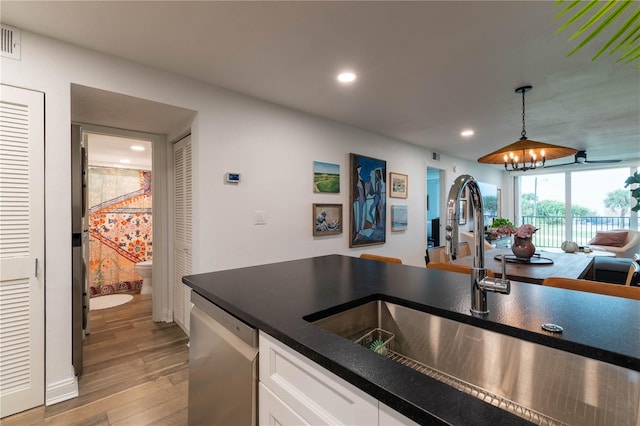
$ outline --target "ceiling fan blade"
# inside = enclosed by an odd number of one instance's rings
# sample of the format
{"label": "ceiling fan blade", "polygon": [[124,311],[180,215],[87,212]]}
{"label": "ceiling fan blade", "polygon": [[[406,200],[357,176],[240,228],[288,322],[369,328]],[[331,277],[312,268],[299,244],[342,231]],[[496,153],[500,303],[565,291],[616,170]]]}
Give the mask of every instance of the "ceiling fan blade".
{"label": "ceiling fan blade", "polygon": [[545,165],[544,167],[545,169],[548,168],[564,166],[567,166],[576,164],[578,163],[574,161],[574,162],[559,164],[549,165]]}
{"label": "ceiling fan blade", "polygon": [[586,163],[617,163],[623,161],[619,159],[615,159],[617,160],[588,160],[584,162]]}

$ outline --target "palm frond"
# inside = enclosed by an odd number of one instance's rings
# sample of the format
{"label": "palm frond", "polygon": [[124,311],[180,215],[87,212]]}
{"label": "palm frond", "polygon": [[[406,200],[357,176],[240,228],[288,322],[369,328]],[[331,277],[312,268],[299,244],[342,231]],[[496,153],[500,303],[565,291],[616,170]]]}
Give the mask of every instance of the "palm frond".
{"label": "palm frond", "polygon": [[[560,33],[584,18],[589,18],[569,37],[568,43],[581,36],[585,36],[581,42],[569,52],[567,56],[572,56],[586,45],[594,43],[597,36],[609,28],[615,28],[614,33],[602,45],[591,60],[595,60],[609,49],[609,56],[617,52],[620,56],[618,61],[632,62],[640,59],[639,53],[640,45],[640,8],[635,0],[609,0],[605,2],[594,0],[574,0],[556,15],[554,19],[567,15],[567,21],[559,27],[556,33]],[[633,6],[637,7],[626,19],[623,19],[626,11]],[[556,2],[555,7],[565,3],[561,0]],[[582,3],[582,7],[577,6]]]}

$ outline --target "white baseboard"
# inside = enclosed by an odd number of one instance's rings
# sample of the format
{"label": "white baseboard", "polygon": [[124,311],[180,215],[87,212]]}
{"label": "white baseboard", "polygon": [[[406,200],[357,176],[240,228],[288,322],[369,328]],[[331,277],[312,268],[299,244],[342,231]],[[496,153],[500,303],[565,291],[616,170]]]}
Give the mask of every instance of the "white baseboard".
{"label": "white baseboard", "polygon": [[79,396],[77,376],[72,378],[66,379],[53,384],[47,385],[45,401],[45,405],[49,406],[58,403],[74,398]]}
{"label": "white baseboard", "polygon": [[174,317],[173,310],[169,310],[165,312],[163,321],[167,323],[174,322]]}

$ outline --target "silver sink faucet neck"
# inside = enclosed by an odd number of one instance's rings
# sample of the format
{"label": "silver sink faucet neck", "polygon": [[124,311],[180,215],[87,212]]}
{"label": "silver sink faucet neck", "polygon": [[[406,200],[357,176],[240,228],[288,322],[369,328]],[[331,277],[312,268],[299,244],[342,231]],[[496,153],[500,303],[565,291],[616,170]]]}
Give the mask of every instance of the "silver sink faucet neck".
{"label": "silver sink faucet neck", "polygon": [[458,251],[458,238],[459,208],[460,200],[468,187],[470,201],[473,208],[474,246],[473,254],[474,259],[471,277],[472,305],[471,309],[472,313],[485,314],[489,312],[486,297],[486,291],[498,292],[505,294],[510,294],[510,283],[505,274],[505,260],[503,255],[502,262],[502,279],[486,277],[487,271],[484,265],[484,218],[481,192],[477,182],[471,175],[462,175],[456,178],[449,192],[447,204],[446,247],[446,251],[452,259],[456,258]]}

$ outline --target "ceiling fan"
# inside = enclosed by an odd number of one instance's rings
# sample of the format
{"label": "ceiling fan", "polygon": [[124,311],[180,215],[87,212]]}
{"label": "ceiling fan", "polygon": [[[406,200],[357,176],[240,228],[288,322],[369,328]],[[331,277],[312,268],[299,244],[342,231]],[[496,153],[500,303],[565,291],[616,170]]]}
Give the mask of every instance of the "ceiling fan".
{"label": "ceiling fan", "polygon": [[585,150],[581,150],[576,153],[574,157],[574,162],[568,163],[551,165],[545,166],[545,168],[552,167],[563,166],[575,164],[596,164],[613,163],[617,163],[623,161],[619,159],[615,160],[593,160],[591,161],[587,160],[587,154]]}

